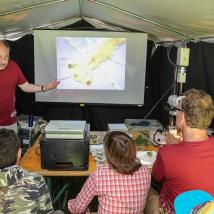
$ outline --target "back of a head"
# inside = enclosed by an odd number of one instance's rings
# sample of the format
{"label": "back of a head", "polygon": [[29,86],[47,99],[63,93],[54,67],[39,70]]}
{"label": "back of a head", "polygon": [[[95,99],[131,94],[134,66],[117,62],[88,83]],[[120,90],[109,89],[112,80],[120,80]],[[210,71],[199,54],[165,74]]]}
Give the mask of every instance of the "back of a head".
{"label": "back of a head", "polygon": [[108,163],[111,164],[114,169],[118,172],[122,174],[131,174],[135,172],[141,165],[140,161],[136,158],[136,148],[134,143],[132,139],[129,135],[124,132],[118,131],[114,131],[107,133],[104,138],[105,152]]}
{"label": "back of a head", "polygon": [[202,90],[191,89],[184,93],[185,96],[182,100],[182,104],[181,108],[185,115],[187,125],[192,128],[203,129],[207,129],[210,125],[214,116],[214,107],[212,97],[204,91]]}
{"label": "back of a head", "polygon": [[20,141],[15,132],[13,130],[3,129],[5,128],[1,129],[0,130],[0,168],[4,168],[15,164],[17,160],[17,154],[18,150],[20,147]]}

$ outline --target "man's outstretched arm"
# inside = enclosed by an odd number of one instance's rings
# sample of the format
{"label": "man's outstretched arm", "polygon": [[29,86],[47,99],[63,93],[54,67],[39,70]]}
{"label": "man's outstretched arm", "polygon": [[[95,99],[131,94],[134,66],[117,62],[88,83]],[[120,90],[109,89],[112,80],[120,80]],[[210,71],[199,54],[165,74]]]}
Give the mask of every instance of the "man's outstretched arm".
{"label": "man's outstretched arm", "polygon": [[45,85],[40,85],[32,84],[28,82],[23,83],[25,84],[18,85],[22,91],[29,93],[39,92],[51,90],[56,88],[60,82],[61,81],[54,80],[53,81]]}

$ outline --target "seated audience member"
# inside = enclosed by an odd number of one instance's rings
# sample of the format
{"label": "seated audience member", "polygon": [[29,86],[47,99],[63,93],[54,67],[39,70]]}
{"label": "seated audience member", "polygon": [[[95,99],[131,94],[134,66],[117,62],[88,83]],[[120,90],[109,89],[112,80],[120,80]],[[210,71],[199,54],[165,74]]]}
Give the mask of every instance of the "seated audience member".
{"label": "seated audience member", "polygon": [[[214,195],[214,175],[213,171],[214,161],[214,137],[209,137],[206,130],[211,123],[214,116],[214,107],[212,97],[205,92],[201,90],[192,89],[184,93],[184,97],[179,104],[179,109],[177,109],[176,122],[177,131],[181,131],[183,140],[179,141],[170,134],[166,139],[167,143],[172,145],[164,145],[159,151],[154,165],[152,174],[155,179],[162,182],[159,200],[160,204],[156,210],[161,210],[165,213],[174,213],[173,202],[177,195],[188,190],[200,189],[207,192],[212,195]],[[151,212],[148,214],[157,213],[155,212]]]}
{"label": "seated audience member", "polygon": [[14,213],[15,214],[24,213],[28,214],[33,213],[45,213],[43,214],[53,213],[52,202],[48,190],[47,186],[42,176],[34,173],[31,173],[25,170],[18,166],[21,156],[21,152],[20,143],[19,139],[13,130],[9,130],[2,128],[4,129],[0,129],[0,213],[10,214]]}
{"label": "seated audience member", "polygon": [[104,138],[104,146],[107,163],[97,168],[89,177],[82,188],[82,189],[75,199],[68,200],[68,208],[71,213],[89,213],[88,205],[95,195],[97,195],[99,203],[98,209],[98,213],[131,214],[141,214],[144,208],[151,180],[150,172],[146,167],[142,166],[140,162],[136,157],[136,148],[132,139],[130,136],[123,132],[118,131],[114,131],[106,134]]}

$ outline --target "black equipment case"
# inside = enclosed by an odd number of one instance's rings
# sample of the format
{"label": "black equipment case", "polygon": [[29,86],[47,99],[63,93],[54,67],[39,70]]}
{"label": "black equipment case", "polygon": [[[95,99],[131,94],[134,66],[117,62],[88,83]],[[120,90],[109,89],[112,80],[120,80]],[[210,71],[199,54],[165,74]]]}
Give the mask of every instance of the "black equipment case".
{"label": "black equipment case", "polygon": [[90,139],[89,132],[89,127],[88,127],[84,134],[84,138],[82,139],[54,139],[42,138],[40,142],[41,158],[41,166],[43,169],[62,170],[79,170],[79,171],[88,169],[89,159],[89,143]]}

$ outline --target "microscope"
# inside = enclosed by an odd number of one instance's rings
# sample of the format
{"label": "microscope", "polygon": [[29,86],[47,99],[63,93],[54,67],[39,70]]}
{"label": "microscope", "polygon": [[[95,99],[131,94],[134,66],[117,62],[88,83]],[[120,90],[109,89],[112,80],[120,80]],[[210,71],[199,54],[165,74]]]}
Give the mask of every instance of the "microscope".
{"label": "microscope", "polygon": [[177,52],[177,61],[175,66],[175,70],[173,90],[172,95],[169,96],[167,101],[169,114],[169,124],[168,131],[174,135],[178,134],[177,133],[176,127],[175,124],[175,119],[179,102],[184,98],[183,93],[183,86],[186,82],[186,68],[189,64],[189,59],[190,49],[185,47],[178,47]]}
{"label": "microscope", "polygon": [[[172,93],[168,98],[165,108],[169,113],[169,124],[166,131],[171,133],[172,134],[176,137],[177,137],[176,120],[177,108],[178,110],[179,102],[184,98],[183,93],[183,86],[186,82],[186,68],[189,64],[189,59],[190,49],[185,47],[178,47],[177,50],[177,60],[175,65],[173,62],[174,68],[175,66],[174,75],[174,82],[173,86]],[[155,142],[155,145],[161,145],[165,143],[165,137],[166,133],[164,130],[158,129],[155,133],[153,137],[153,141]]]}

